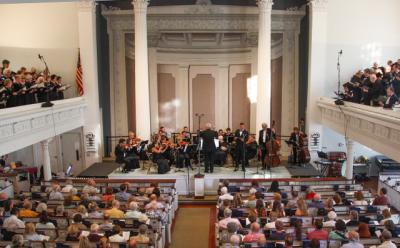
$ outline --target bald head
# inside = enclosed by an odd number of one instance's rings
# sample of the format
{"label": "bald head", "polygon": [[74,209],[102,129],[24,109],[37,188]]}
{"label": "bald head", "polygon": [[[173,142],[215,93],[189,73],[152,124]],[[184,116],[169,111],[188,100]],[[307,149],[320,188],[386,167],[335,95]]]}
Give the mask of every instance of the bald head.
{"label": "bald head", "polygon": [[211,129],[212,128],[212,124],[210,123],[206,123],[205,126],[206,129]]}

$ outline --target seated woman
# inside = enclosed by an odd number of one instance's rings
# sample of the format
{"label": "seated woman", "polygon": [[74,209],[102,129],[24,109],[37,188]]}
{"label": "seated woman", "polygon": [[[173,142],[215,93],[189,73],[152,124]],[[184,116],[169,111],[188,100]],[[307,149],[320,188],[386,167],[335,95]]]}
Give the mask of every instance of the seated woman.
{"label": "seated woman", "polygon": [[281,192],[279,186],[279,182],[277,181],[272,181],[270,187],[267,192],[279,193]]}
{"label": "seated woman", "polygon": [[249,191],[249,195],[250,194],[247,201],[246,205],[247,207],[251,207],[255,208],[256,206],[256,202],[257,200],[256,196],[257,190],[255,188],[251,188]]}
{"label": "seated woman", "polygon": [[112,202],[115,198],[114,194],[113,189],[112,187],[107,187],[104,194],[103,195],[101,200],[106,203],[108,202]]}
{"label": "seated woman", "polygon": [[345,224],[348,226],[358,226],[359,222],[359,215],[357,211],[353,210],[351,211],[350,211],[349,215],[349,219],[347,223]]}
{"label": "seated woman", "polygon": [[354,197],[355,199],[352,203],[352,205],[363,206],[368,205],[368,203],[365,199],[364,201],[364,196],[362,192],[363,191],[357,191],[354,193]]}
{"label": "seated woman", "polygon": [[109,237],[110,242],[125,242],[126,240],[123,235],[122,228],[118,225],[114,225],[113,230],[114,235],[113,233],[113,235]]}
{"label": "seated woman", "polygon": [[25,231],[24,236],[26,240],[31,241],[40,241],[49,240],[49,237],[47,236],[37,234],[36,231],[35,225],[32,223],[27,223],[25,226]]}
{"label": "seated woman", "polygon": [[89,204],[88,213],[88,217],[91,218],[102,218],[103,216],[103,212],[99,210],[98,206],[96,202],[92,202],[90,203]]}
{"label": "seated woman", "polygon": [[282,208],[282,203],[279,201],[274,201],[272,205],[272,209],[269,215],[271,221],[274,221],[278,219],[279,218],[285,217],[285,213],[283,207]]}
{"label": "seated woman", "polygon": [[391,220],[392,220],[392,218],[391,214],[390,209],[386,208],[382,211],[383,218],[380,222],[379,224],[382,225],[384,225],[386,221]]}
{"label": "seated woman", "polygon": [[297,208],[295,212],[295,216],[308,216],[308,208],[306,203],[304,199],[303,198],[299,198],[297,202]]}
{"label": "seated woman", "polygon": [[369,229],[369,225],[366,223],[360,222],[362,223],[359,223],[358,227],[358,231],[360,238],[371,238],[371,234]]}
{"label": "seated woman", "polygon": [[39,221],[36,225],[36,228],[41,229],[55,229],[55,225],[48,219],[48,215],[46,211],[43,211],[39,216]]}

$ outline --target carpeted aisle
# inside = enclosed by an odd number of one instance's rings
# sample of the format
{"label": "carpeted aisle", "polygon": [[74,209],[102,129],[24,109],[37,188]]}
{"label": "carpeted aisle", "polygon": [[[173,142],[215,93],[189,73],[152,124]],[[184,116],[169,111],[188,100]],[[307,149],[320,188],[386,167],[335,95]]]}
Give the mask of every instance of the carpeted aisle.
{"label": "carpeted aisle", "polygon": [[204,248],[209,246],[210,219],[210,214],[211,209],[208,207],[195,206],[189,207],[179,208],[178,213],[174,227],[172,237],[172,244],[168,247],[173,248]]}

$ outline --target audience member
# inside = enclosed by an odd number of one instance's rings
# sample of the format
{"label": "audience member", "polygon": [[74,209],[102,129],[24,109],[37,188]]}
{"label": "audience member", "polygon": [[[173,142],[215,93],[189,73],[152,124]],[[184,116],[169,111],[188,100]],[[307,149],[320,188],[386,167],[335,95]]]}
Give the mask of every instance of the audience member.
{"label": "audience member", "polygon": [[308,232],[307,238],[310,240],[314,239],[319,240],[328,240],[328,233],[327,231],[322,229],[323,227],[323,221],[320,219],[316,219],[314,222],[315,230],[309,233]]}
{"label": "audience member", "polygon": [[90,232],[88,236],[87,236],[89,241],[92,242],[97,242],[95,243],[99,242],[102,236],[103,235],[99,235],[99,230],[100,228],[98,224],[94,223],[95,224],[91,224],[90,228]]}
{"label": "audience member", "polygon": [[19,217],[23,217],[34,218],[38,216],[38,213],[32,210],[32,204],[29,200],[25,200],[23,204],[23,210],[22,208],[19,212]]}
{"label": "audience member", "polygon": [[358,226],[358,231],[360,238],[371,238],[371,234],[369,229],[369,225],[366,223],[360,222]]}
{"label": "audience member", "polygon": [[386,195],[387,193],[387,189],[385,188],[381,188],[379,192],[379,195],[377,195],[372,204],[375,205],[388,205],[389,203],[388,199]]}
{"label": "audience member", "polygon": [[112,204],[112,208],[108,210],[105,211],[105,214],[111,218],[123,218],[124,216],[124,212],[119,209],[120,207],[120,202],[117,200],[113,200]]}
{"label": "audience member", "polygon": [[130,198],[131,194],[127,192],[128,188],[128,185],[124,183],[120,185],[120,191],[115,195],[115,199],[119,201],[124,202],[128,200]]}
{"label": "audience member", "polygon": [[363,191],[356,191],[354,194],[355,200],[353,201],[353,205],[361,206],[368,205],[368,203],[365,199],[364,201],[364,196],[362,192]]}
{"label": "audience member", "polygon": [[148,244],[150,243],[150,239],[147,233],[148,233],[148,229],[147,225],[143,224],[139,226],[139,231],[138,235],[131,238],[131,239],[140,244]]}
{"label": "audience member", "polygon": [[260,236],[264,236],[264,234],[260,232],[260,225],[257,223],[252,223],[250,226],[250,232],[246,235],[244,236],[243,241],[243,242],[248,243],[257,242],[257,241]]}
{"label": "audience member", "polygon": [[382,238],[382,244],[377,247],[378,248],[394,248],[398,247],[391,241],[392,237],[392,233],[387,230],[384,230],[382,233],[381,240]]}
{"label": "audience member", "polygon": [[330,211],[327,216],[328,218],[328,220],[323,223],[323,226],[326,227],[335,227],[335,226],[337,215],[334,211]]}
{"label": "audience member", "polygon": [[234,221],[241,230],[242,226],[240,222],[237,218],[232,218],[232,211],[228,208],[224,210],[224,219],[220,220],[218,223],[219,228],[227,229],[227,224]]}
{"label": "audience member", "polygon": [[284,226],[282,221],[278,220],[276,220],[275,223],[275,228],[276,230],[271,232],[270,236],[268,237],[272,240],[284,240],[286,236],[286,233],[284,229],[283,228]]}
{"label": "audience member", "polygon": [[342,241],[347,240],[346,233],[346,224],[343,220],[339,219],[336,222],[335,226],[335,230],[332,230],[329,234],[329,238],[333,240],[338,240]]}
{"label": "audience member", "polygon": [[362,248],[364,247],[359,241],[360,238],[358,233],[355,231],[351,231],[348,233],[348,237],[349,243],[343,245],[342,248]]}
{"label": "audience member", "polygon": [[46,211],[44,211],[40,213],[39,217],[39,221],[36,225],[37,230],[38,229],[43,229],[41,228],[48,229],[55,229],[55,227],[54,223],[49,220],[48,215]]}
{"label": "audience member", "polygon": [[25,231],[24,236],[27,241],[40,241],[49,240],[49,237],[47,236],[41,235],[36,233],[36,229],[34,224],[32,223],[27,223],[25,226]]}

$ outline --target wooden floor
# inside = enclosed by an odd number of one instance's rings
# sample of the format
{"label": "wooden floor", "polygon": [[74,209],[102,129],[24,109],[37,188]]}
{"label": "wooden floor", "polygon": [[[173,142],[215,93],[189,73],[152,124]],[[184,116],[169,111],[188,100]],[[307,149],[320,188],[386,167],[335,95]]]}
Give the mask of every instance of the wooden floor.
{"label": "wooden floor", "polygon": [[214,224],[216,220],[216,214],[215,205],[183,205],[185,206],[180,206],[173,226],[172,243],[167,247],[172,248],[185,248],[189,247],[194,248],[203,248],[208,247],[212,248],[215,247],[215,241]]}

